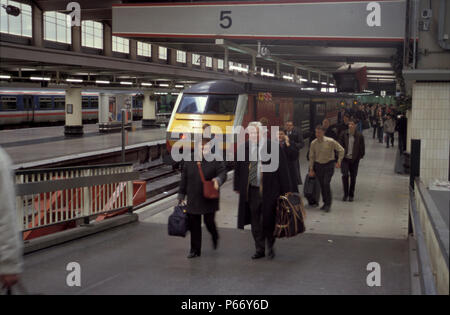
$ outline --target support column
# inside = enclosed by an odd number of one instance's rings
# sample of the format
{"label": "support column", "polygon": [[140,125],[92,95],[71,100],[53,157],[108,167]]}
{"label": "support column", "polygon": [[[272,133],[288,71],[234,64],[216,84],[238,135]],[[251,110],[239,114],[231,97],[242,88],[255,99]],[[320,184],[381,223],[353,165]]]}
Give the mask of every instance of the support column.
{"label": "support column", "polygon": [[99,96],[99,100],[98,104],[99,108],[98,115],[98,123],[100,124],[104,124],[109,122],[109,95],[104,93],[100,93]]}
{"label": "support column", "polygon": [[281,77],[280,72],[280,65],[278,61],[276,64],[276,78],[280,78]]}
{"label": "support column", "polygon": [[133,39],[130,39],[129,44],[129,59],[133,60],[137,60],[137,41]]}
{"label": "support column", "polygon": [[43,12],[36,5],[32,5],[32,42],[34,46],[41,47],[43,46]]}
{"label": "support column", "polygon": [[256,74],[256,55],[252,55],[252,61],[250,74],[251,76],[255,76]]}
{"label": "support column", "polygon": [[112,33],[111,26],[105,23],[103,23],[103,55],[111,57],[112,55]]}
{"label": "support column", "polygon": [[300,83],[300,81],[298,77],[298,70],[295,66],[294,68],[294,82],[296,83]]}
{"label": "support column", "polygon": [[224,72],[227,73],[229,72],[229,50],[226,46],[224,49],[225,50],[224,55]]}
{"label": "support column", "polygon": [[82,43],[81,32],[81,26],[72,26],[71,29],[71,47],[72,51],[77,52],[81,52]]}
{"label": "support column", "polygon": [[143,110],[142,127],[147,128],[157,128],[160,126],[156,124],[156,100],[154,96],[155,95],[150,92],[144,92]]}
{"label": "support column", "polygon": [[82,113],[82,103],[81,88],[76,87],[66,89],[65,102],[65,125],[64,132],[66,136],[83,136]]}

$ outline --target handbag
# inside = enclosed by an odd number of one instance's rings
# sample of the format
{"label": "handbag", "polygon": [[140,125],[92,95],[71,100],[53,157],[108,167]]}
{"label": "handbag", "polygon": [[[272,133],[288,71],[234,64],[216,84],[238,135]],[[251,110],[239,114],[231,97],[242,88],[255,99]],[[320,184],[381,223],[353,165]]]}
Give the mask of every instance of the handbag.
{"label": "handbag", "polygon": [[306,216],[302,199],[300,194],[290,192],[283,195],[278,198],[277,204],[276,221],[274,233],[274,236],[278,238],[287,237],[292,237],[298,234],[305,232],[306,228],[305,223]]}
{"label": "handbag", "polygon": [[197,164],[202,182],[203,184],[203,196],[208,199],[218,199],[219,197],[219,191],[215,189],[213,181],[206,181],[201,167],[201,163],[199,162],[197,162]]}
{"label": "handbag", "polygon": [[320,192],[320,185],[317,178],[315,177],[310,177],[308,173],[305,178],[304,191],[304,195],[310,205],[311,205],[315,204],[319,202]]}
{"label": "handbag", "polygon": [[169,216],[168,221],[168,234],[172,236],[178,236],[185,237],[189,229],[188,222],[187,214],[186,210],[186,206],[181,204],[176,206],[175,205],[173,213]]}

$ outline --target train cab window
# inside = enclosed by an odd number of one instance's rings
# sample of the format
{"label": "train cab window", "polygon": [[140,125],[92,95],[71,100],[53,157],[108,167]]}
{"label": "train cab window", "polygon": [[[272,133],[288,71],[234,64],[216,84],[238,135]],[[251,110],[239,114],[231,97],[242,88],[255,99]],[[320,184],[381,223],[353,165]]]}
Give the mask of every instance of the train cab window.
{"label": "train cab window", "polygon": [[90,107],[89,102],[89,97],[87,96],[83,96],[82,99],[82,108],[88,108]]}
{"label": "train cab window", "polygon": [[53,109],[53,106],[52,97],[39,97],[39,108],[42,110]]}
{"label": "train cab window", "polygon": [[6,96],[2,96],[0,99],[0,110],[5,111],[12,110],[16,110],[17,108],[17,97]]}
{"label": "train cab window", "polygon": [[57,96],[59,97],[54,97],[55,110],[56,109],[64,109],[65,107],[65,97],[61,97]]}
{"label": "train cab window", "polygon": [[97,109],[98,107],[98,97],[90,97],[90,107],[93,108]]}
{"label": "train cab window", "polygon": [[177,113],[198,114],[212,114],[233,115],[235,111],[237,100],[237,95],[203,95],[185,94],[178,108]]}

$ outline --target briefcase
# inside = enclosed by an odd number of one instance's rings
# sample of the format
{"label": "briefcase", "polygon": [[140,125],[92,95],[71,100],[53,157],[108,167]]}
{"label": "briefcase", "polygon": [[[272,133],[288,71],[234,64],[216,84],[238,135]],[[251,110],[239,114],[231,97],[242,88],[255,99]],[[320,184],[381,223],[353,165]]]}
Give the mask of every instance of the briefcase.
{"label": "briefcase", "polygon": [[275,228],[274,232],[274,236],[278,238],[288,237],[292,237],[298,234],[302,233],[306,230],[305,225],[305,220],[306,216],[302,199],[300,194],[290,192],[278,198],[277,207]]}
{"label": "briefcase", "polygon": [[320,185],[318,179],[315,177],[310,177],[308,173],[305,178],[304,191],[304,195],[310,205],[316,204],[319,202],[320,194]]}

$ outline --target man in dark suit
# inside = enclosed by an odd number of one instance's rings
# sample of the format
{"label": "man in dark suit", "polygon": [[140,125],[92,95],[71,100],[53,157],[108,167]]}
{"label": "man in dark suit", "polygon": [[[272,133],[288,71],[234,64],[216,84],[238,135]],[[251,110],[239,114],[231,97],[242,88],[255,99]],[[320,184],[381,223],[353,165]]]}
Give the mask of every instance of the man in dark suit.
{"label": "man in dark suit", "polygon": [[[359,162],[365,155],[365,144],[363,135],[357,130],[357,126],[354,120],[350,119],[348,123],[348,130],[342,132],[339,141],[345,151],[343,160],[341,166],[342,177],[344,192],[343,201],[353,201],[355,189],[357,172],[358,172]],[[349,174],[350,176],[350,186],[349,183]]]}
{"label": "man in dark suit", "polygon": [[[293,149],[299,152],[304,146],[304,142],[303,135],[300,129],[295,127],[293,123],[294,122],[290,120],[285,122],[285,130],[286,134],[289,138],[289,142],[293,147]],[[292,174],[293,179],[297,182],[297,185],[302,185],[302,181],[301,177],[299,161],[299,156],[298,156],[296,161],[293,161],[293,165],[295,165],[294,174]]]}
{"label": "man in dark suit", "polygon": [[[234,189],[239,195],[238,228],[243,229],[245,225],[251,224],[252,234],[255,242],[256,252],[251,259],[257,259],[265,257],[266,245],[268,250],[268,255],[271,260],[275,257],[274,247],[275,239],[273,235],[275,227],[275,220],[277,201],[279,196],[284,194],[290,190],[289,177],[287,166],[287,160],[283,151],[279,149],[278,163],[274,171],[264,170],[263,166],[270,164],[273,160],[265,162],[261,161],[261,152],[271,152],[271,150],[279,147],[278,143],[272,143],[265,134],[261,139],[263,143],[259,143],[259,129],[261,126],[261,122],[253,122],[248,125],[254,127],[249,130],[249,140],[238,150],[245,150],[245,157],[243,161],[236,161],[234,175]],[[277,159],[271,155],[271,159]],[[258,159],[253,158],[251,162],[250,156]]]}

